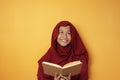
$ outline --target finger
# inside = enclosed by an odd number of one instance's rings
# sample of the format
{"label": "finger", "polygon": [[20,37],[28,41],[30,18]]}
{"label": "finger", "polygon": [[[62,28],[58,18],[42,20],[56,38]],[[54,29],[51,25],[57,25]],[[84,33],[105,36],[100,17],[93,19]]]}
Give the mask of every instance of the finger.
{"label": "finger", "polygon": [[61,75],[57,75],[59,76],[56,78],[60,79],[61,77]]}
{"label": "finger", "polygon": [[56,71],[54,77],[57,77],[58,74],[57,73]]}
{"label": "finger", "polygon": [[61,78],[59,79],[61,80],[65,80],[67,79]]}
{"label": "finger", "polygon": [[60,80],[61,76],[60,73],[59,76],[57,72],[55,72],[54,80]]}
{"label": "finger", "polygon": [[67,77],[66,77],[62,75],[61,74],[61,79],[66,80],[67,80]]}
{"label": "finger", "polygon": [[68,78],[70,80],[71,76],[71,73],[69,73]]}
{"label": "finger", "polygon": [[68,77],[71,77],[71,73],[69,73]]}

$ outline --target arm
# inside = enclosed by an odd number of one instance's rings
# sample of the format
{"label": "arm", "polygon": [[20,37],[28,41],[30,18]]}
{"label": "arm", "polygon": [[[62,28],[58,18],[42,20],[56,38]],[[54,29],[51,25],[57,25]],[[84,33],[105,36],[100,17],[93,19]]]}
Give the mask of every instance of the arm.
{"label": "arm", "polygon": [[88,80],[88,55],[82,54],[80,58],[80,59],[82,62],[83,63],[80,75],[80,79],[78,80]]}
{"label": "arm", "polygon": [[42,66],[41,63],[39,63],[37,76],[37,80],[45,80],[45,79]]}
{"label": "arm", "polygon": [[38,66],[37,79],[38,80],[50,80],[48,78],[50,77],[46,75],[45,75],[43,70],[42,63],[44,61],[50,61],[50,54],[45,54],[38,62]]}

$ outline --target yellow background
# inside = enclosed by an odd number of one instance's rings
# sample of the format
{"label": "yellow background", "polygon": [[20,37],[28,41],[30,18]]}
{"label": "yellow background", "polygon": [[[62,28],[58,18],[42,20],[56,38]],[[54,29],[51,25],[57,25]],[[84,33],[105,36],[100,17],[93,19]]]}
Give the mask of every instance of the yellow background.
{"label": "yellow background", "polygon": [[37,62],[40,58],[47,50],[50,46],[52,30],[57,23],[62,20],[68,20],[74,24],[79,32],[82,39],[89,53],[90,58],[89,69],[89,80],[120,80],[120,25],[120,1],[118,0],[32,0],[0,0],[0,80],[37,80],[37,74],[38,64]]}

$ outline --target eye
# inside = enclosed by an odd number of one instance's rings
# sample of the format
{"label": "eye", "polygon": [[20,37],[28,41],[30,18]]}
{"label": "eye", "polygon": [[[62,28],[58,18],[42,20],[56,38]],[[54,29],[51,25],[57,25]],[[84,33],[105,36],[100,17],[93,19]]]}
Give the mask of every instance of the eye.
{"label": "eye", "polygon": [[62,32],[64,31],[59,31],[60,34],[64,33]]}
{"label": "eye", "polygon": [[67,34],[71,34],[69,31]]}

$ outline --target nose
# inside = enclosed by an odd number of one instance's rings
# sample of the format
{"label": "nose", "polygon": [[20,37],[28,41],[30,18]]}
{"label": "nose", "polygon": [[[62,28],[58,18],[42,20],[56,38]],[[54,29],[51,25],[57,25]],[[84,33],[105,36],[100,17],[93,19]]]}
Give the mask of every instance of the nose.
{"label": "nose", "polygon": [[67,34],[64,33],[62,36],[62,39],[66,39],[67,38]]}

